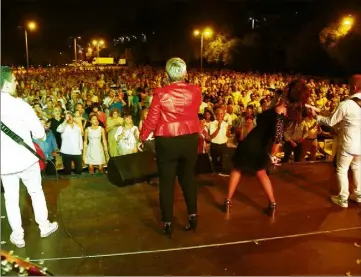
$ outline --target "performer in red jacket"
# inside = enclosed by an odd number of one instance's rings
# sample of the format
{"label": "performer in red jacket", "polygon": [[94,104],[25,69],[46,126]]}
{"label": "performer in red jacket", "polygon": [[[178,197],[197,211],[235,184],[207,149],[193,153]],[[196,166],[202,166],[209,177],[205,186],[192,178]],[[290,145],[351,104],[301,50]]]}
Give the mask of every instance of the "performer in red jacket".
{"label": "performer in red jacket", "polygon": [[185,230],[195,230],[197,223],[196,215],[197,213],[197,190],[195,182],[195,175],[194,170],[197,158],[197,148],[200,129],[198,114],[201,102],[201,90],[199,86],[192,85],[188,84],[184,81],[187,73],[186,64],[181,58],[173,58],[167,61],[165,70],[169,80],[169,85],[163,88],[159,88],[155,89],[147,118],[145,120],[140,135],[141,141],[145,141],[150,133],[154,131],[155,139],[156,156],[159,176],[159,194],[162,217],[164,224],[164,233],[171,238],[172,230],[174,187],[176,176],[177,176],[183,192],[187,207],[188,213],[188,224]]}

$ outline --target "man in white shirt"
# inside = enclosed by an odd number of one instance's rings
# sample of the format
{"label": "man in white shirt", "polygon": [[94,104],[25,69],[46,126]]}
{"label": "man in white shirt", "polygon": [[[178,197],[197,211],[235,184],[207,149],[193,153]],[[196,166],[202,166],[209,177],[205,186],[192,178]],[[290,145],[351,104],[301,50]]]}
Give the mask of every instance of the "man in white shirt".
{"label": "man in white shirt", "polygon": [[112,88],[109,92],[109,95],[104,99],[103,104],[107,107],[105,108],[109,108],[110,105],[113,104],[113,103],[115,99],[115,92]]}
{"label": "man in white shirt", "polygon": [[[48,212],[45,198],[41,183],[41,173],[38,158],[22,145],[18,144],[3,132],[1,130],[1,177],[5,193],[5,205],[9,224],[12,230],[10,237],[11,242],[20,248],[25,247],[24,232],[22,224],[19,202],[19,192],[20,178],[26,187],[31,198],[36,221],[39,226],[41,237],[47,237],[58,229],[58,225],[56,222],[50,223],[48,220]],[[35,150],[32,138],[45,140],[46,137],[44,128],[30,105],[18,98],[13,97],[15,94],[17,82],[10,68],[1,66],[1,121],[10,129],[19,136],[31,147]]]}
{"label": "man in white shirt", "polygon": [[228,138],[230,137],[230,127],[228,123],[224,121],[225,111],[221,108],[216,109],[216,120],[210,123],[209,132],[210,132],[211,144],[210,152],[212,160],[215,170],[221,172],[223,168],[223,155],[227,147]]}
{"label": "man in white shirt", "polygon": [[74,122],[72,114],[68,112],[63,123],[58,126],[57,131],[59,133],[61,133],[62,141],[61,147],[60,151],[62,154],[64,169],[64,175],[70,175],[72,171],[72,162],[74,162],[75,168],[75,174],[82,174],[82,154],[83,146],[82,133],[80,127]]}
{"label": "man in white shirt", "polygon": [[[344,208],[348,208],[348,199],[361,204],[361,106],[355,101],[361,101],[361,75],[354,75],[351,79],[351,87],[353,94],[350,98],[340,103],[340,104],[334,113],[329,117],[317,116],[316,119],[321,124],[329,126],[333,126],[340,122],[341,132],[339,136],[339,147],[337,155],[337,177],[340,188],[340,193],[336,196],[332,196],[331,199],[334,203]],[[348,171],[350,167],[353,173],[354,184],[355,186],[351,195],[349,193],[349,188]]]}

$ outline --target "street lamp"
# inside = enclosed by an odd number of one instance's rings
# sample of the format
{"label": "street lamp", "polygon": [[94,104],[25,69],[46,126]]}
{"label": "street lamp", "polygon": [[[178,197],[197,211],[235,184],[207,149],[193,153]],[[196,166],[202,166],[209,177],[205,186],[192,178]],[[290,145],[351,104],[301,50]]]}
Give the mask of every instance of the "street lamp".
{"label": "street lamp", "polygon": [[347,16],[342,19],[342,24],[347,26],[352,25],[353,25],[353,17],[350,15]]}
{"label": "street lamp", "polygon": [[96,45],[97,51],[97,57],[99,57],[100,47],[100,46],[104,46],[105,43],[104,40],[98,40],[100,41],[96,40],[93,40],[92,43],[95,47]]}
{"label": "street lamp", "polygon": [[28,45],[28,41],[27,30],[28,28],[31,32],[32,31],[36,29],[36,23],[33,21],[29,22],[28,23],[24,28],[25,32],[25,39],[26,53],[27,69],[29,69],[29,58]]}
{"label": "street lamp", "polygon": [[196,37],[200,35],[201,42],[200,47],[200,67],[201,73],[203,70],[203,52],[204,38],[209,38],[213,35],[213,31],[209,28],[205,28],[205,29],[201,31],[200,30],[196,30],[195,29],[194,34]]}
{"label": "street lamp", "polygon": [[252,17],[248,19],[252,22],[252,30],[254,30],[255,26],[255,18]]}
{"label": "street lamp", "polygon": [[74,62],[77,63],[77,40],[78,38],[80,41],[81,37],[79,36],[77,37],[73,37],[74,47],[73,46],[74,50]]}
{"label": "street lamp", "polygon": [[350,14],[349,16],[343,17],[338,28],[338,29],[340,36],[343,36],[347,35],[352,28],[354,24],[354,19]]}

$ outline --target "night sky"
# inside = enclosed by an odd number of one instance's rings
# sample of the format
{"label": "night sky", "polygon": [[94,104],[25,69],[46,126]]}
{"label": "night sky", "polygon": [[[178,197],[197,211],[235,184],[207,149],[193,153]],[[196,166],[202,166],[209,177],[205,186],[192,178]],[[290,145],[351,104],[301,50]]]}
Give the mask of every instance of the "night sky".
{"label": "night sky", "polygon": [[[336,13],[339,8],[352,7],[361,1],[354,0],[346,1],[330,0],[326,1],[308,0],[279,1],[265,0],[260,1],[254,0],[249,1],[235,0],[206,1],[190,0],[144,0],[82,1],[76,0],[70,1],[50,0],[46,1],[30,0],[23,1],[5,0],[2,3],[2,24],[1,28],[2,42],[2,57],[10,56],[18,61],[23,59],[24,53],[24,31],[19,27],[29,20],[35,20],[38,24],[37,32],[29,33],[29,47],[40,47],[62,51],[68,51],[71,43],[70,36],[82,36],[83,42],[88,42],[93,38],[100,37],[108,41],[122,35],[129,35],[141,33],[151,34],[154,32],[163,34],[159,37],[160,42],[164,40],[171,40],[174,35],[178,33],[186,39],[186,34],[191,34],[193,29],[198,26],[205,25],[215,28],[225,25],[238,35],[250,28],[249,17],[254,16],[272,19],[274,23],[287,25],[287,20],[298,16],[300,21],[306,22],[316,16],[326,16]],[[271,24],[267,22],[263,24]]]}

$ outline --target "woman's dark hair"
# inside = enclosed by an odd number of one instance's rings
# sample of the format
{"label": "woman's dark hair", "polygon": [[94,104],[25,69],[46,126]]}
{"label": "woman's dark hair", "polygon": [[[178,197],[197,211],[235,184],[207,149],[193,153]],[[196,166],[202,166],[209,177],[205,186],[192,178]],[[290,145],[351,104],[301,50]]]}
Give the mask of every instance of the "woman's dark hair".
{"label": "woman's dark hair", "polygon": [[120,116],[120,112],[118,108],[114,108],[110,110],[109,115],[111,118],[113,116],[114,112],[117,112]]}
{"label": "woman's dark hair", "polygon": [[310,96],[310,90],[305,81],[298,79],[296,79],[291,82],[288,87],[286,97],[290,104],[297,103],[306,103]]}
{"label": "woman's dark hair", "polygon": [[93,108],[98,108],[99,111],[101,111],[101,105],[98,103],[93,103],[91,106],[91,110],[95,109]]}
{"label": "woman's dark hair", "polygon": [[203,114],[198,114],[198,119],[200,120],[204,120],[205,119]]}
{"label": "woman's dark hair", "polygon": [[85,129],[88,127],[92,126],[91,125],[90,121],[93,116],[96,116],[98,120],[99,124],[99,126],[102,126],[100,127],[105,128],[104,123],[101,122],[98,117],[95,113],[90,113],[89,118],[88,116],[88,121],[86,122]]}
{"label": "woman's dark hair", "polygon": [[212,111],[211,111],[207,108],[204,110],[203,117],[205,113],[209,113],[210,115],[210,120],[213,121],[214,121],[215,117],[214,119],[214,115]]}
{"label": "woman's dark hair", "polygon": [[89,117],[89,121],[94,117],[96,117],[98,120],[99,122],[98,116],[95,114],[91,114]]}
{"label": "woman's dark hair", "polygon": [[284,97],[288,102],[287,113],[289,122],[296,122],[300,116],[307,115],[307,110],[305,106],[310,96],[310,90],[305,81],[298,79],[291,81],[288,87],[284,92]]}
{"label": "woman's dark hair", "polygon": [[132,114],[128,112],[123,112],[123,118],[130,117],[132,117]]}

